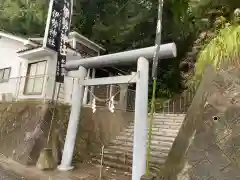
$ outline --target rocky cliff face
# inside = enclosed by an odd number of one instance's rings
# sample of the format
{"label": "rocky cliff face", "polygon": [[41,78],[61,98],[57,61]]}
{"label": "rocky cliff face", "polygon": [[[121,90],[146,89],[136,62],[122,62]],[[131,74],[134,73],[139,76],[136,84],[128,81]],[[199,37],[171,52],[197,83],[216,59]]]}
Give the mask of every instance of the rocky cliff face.
{"label": "rocky cliff face", "polygon": [[240,145],[237,139],[240,137],[240,115],[239,111],[240,105],[239,84],[238,80],[240,76],[238,70],[229,68],[227,71],[221,71],[216,73],[210,68],[204,75],[201,83],[191,106],[189,109],[185,119],[171,150],[164,166],[159,175],[162,179],[175,180],[182,179],[186,180],[195,179],[217,179],[221,180],[232,179],[238,179],[240,176],[239,165]]}

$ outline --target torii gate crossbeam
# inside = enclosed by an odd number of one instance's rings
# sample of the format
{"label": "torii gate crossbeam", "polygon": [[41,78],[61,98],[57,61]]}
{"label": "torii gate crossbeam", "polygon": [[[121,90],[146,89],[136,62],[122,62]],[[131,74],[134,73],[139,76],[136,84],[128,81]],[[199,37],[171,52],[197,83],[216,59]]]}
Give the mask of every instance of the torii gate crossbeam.
{"label": "torii gate crossbeam", "polygon": [[[72,61],[67,62],[65,66],[66,69],[71,70],[77,70],[79,66],[84,66],[82,67],[88,68],[107,67],[117,65],[125,65],[136,64],[139,57],[143,57],[147,59],[152,60],[153,54],[154,54],[155,46],[144,48],[139,49],[122,52],[111,54],[106,55],[87,58],[81,59],[77,56],[73,58],[72,56]],[[175,43],[169,43],[167,44],[163,44],[160,49],[159,56],[160,59],[166,59],[174,57],[176,57],[177,51],[177,49]]]}

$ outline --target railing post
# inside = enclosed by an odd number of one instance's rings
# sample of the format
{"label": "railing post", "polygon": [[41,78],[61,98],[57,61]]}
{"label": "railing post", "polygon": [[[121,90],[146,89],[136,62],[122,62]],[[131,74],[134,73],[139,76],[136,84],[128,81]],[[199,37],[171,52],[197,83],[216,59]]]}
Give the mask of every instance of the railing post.
{"label": "railing post", "polygon": [[163,115],[165,112],[165,105],[164,101],[161,105]]}
{"label": "railing post", "polygon": [[168,115],[170,111],[170,107],[169,100],[167,104],[168,104],[167,108],[168,106],[168,113],[167,111]]}
{"label": "railing post", "polygon": [[186,106],[188,99],[188,91],[186,91],[184,98],[185,99],[184,102],[184,107],[186,113],[187,110],[187,104]]}
{"label": "railing post", "polygon": [[174,99],[172,104],[173,108],[173,114],[175,114],[175,101]]}
{"label": "railing post", "polygon": [[180,113],[182,113],[182,94],[180,97],[179,104],[180,102],[179,107]]}

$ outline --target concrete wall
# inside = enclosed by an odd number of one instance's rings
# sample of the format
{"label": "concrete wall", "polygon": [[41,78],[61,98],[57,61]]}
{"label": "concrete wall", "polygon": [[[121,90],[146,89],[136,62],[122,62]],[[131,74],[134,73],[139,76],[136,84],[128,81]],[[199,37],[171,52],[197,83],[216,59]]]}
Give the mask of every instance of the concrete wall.
{"label": "concrete wall", "polygon": [[[216,73],[210,68],[205,74],[189,109],[185,119],[177,137],[176,138],[165,164],[160,169],[158,179],[171,180],[211,179],[223,180],[240,178],[240,168],[239,164],[240,156],[240,145],[239,141],[240,135],[240,123],[239,125],[240,115],[239,111],[240,105],[240,99],[238,86],[230,78],[226,78]],[[212,120],[215,115],[219,119]]]}
{"label": "concrete wall", "polygon": [[[107,145],[111,140],[115,139],[118,134],[132,121],[134,120],[134,113],[117,110],[112,114],[107,108],[98,108],[94,114],[92,113],[92,109],[88,107],[84,107],[82,112],[77,139],[76,148],[77,146],[77,151],[75,151],[75,155],[76,159],[84,159],[95,155],[99,155],[102,145]],[[63,120],[61,123],[67,124],[66,119],[65,122]],[[65,132],[60,134],[65,134],[67,131],[63,130]]]}
{"label": "concrete wall", "polygon": [[[22,102],[8,103],[0,103],[0,145],[1,143],[0,153],[23,164],[35,164],[39,156],[40,151],[45,148],[48,135],[49,126],[52,119],[53,105],[44,102],[40,102],[20,101]],[[83,108],[83,112],[81,117],[74,156],[74,161],[79,161],[90,158],[95,155],[99,155],[100,148],[104,145],[106,145],[119,134],[130,121],[133,121],[133,113],[118,111],[112,114],[108,109],[104,108],[105,109],[98,108],[94,115],[91,108]],[[60,104],[56,108],[55,117],[53,122],[54,128],[50,140],[50,144],[53,149],[54,157],[59,160],[60,156],[58,155],[63,147],[69,118],[70,110],[69,106]]]}
{"label": "concrete wall", "polygon": [[23,164],[35,164],[38,158],[40,151],[46,144],[47,132],[50,124],[48,120],[51,120],[46,117],[48,109],[48,105],[43,103],[37,102],[39,103],[29,102],[20,102],[16,103],[0,103],[0,142],[1,146],[0,150],[1,154],[13,159]]}

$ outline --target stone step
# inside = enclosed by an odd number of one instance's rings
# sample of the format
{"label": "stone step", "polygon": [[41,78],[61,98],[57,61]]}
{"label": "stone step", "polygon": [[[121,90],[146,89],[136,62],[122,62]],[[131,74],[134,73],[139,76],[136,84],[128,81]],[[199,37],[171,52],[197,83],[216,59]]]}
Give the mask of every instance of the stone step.
{"label": "stone step", "polygon": [[[153,135],[152,138],[153,141],[164,141],[173,142],[175,140],[175,136],[172,136],[168,137],[170,136],[165,136],[159,135],[155,134],[157,135]],[[119,142],[126,142],[126,141],[134,143],[133,142],[133,136],[128,137],[126,136],[121,136],[117,137],[114,141],[113,139],[112,143]]]}
{"label": "stone step", "polygon": [[[184,119],[185,117],[185,115],[182,115],[178,114],[180,115],[176,115],[172,114],[174,115],[154,115],[154,118],[163,118],[176,119]],[[148,116],[148,118],[151,118],[151,116]]]}
{"label": "stone step", "polygon": [[[179,131],[179,129],[175,129],[161,128],[162,129],[158,128],[158,131],[153,131],[153,134],[158,134],[158,132],[161,132],[167,134],[175,134],[175,137]],[[133,129],[126,129],[122,132],[121,132],[119,136],[124,135],[124,136],[128,136],[132,134],[133,134]]]}
{"label": "stone step", "polygon": [[[180,129],[181,125],[177,125],[173,124],[173,125],[159,124],[153,124],[152,126],[152,130],[155,131],[159,131],[159,128],[167,129],[171,129],[176,130]],[[134,129],[134,125],[130,125],[125,129]]]}
{"label": "stone step", "polygon": [[[133,171],[132,170],[132,166],[130,165],[121,164],[116,162],[108,161],[103,161],[103,165],[111,167],[111,168],[115,168],[129,172]],[[93,161],[98,164],[101,164],[101,160],[97,158],[93,158]]]}
{"label": "stone step", "polygon": [[[158,128],[158,130],[156,129],[152,129],[152,136],[159,136],[172,137],[176,137],[179,131],[179,129],[168,129]],[[120,137],[133,137],[134,135],[134,130],[127,129],[123,132],[121,132],[117,137],[116,135],[116,139]],[[149,134],[149,131],[148,132]]]}
{"label": "stone step", "polygon": [[[104,150],[106,150],[107,151],[123,153],[130,152],[132,153],[133,145],[132,143],[122,143],[121,146],[118,144],[113,144]],[[173,143],[169,144],[164,144],[162,143],[160,147],[158,144],[151,144],[151,151],[154,152],[166,152],[170,151],[171,148]]]}
{"label": "stone step", "polygon": [[[173,144],[173,142],[157,141],[152,141],[151,143],[151,147],[155,149],[159,149],[158,148],[160,149],[162,147],[166,147],[171,148]],[[111,144],[112,147],[112,145],[115,146],[129,147],[133,147],[133,142],[129,142],[128,141],[124,142],[116,142]]]}
{"label": "stone step", "polygon": [[[123,150],[123,148],[121,149],[118,148],[117,150],[116,147],[111,147],[113,148],[108,148],[104,150],[104,152],[107,156],[108,154],[110,155],[121,156],[126,155],[124,156],[132,157],[133,152],[132,151],[131,149],[127,148]],[[168,149],[161,149],[163,150],[155,151],[151,151],[151,156],[156,157],[163,158],[167,156],[170,150]]]}
{"label": "stone step", "polygon": [[[181,125],[183,122],[183,120],[176,120],[162,119],[154,119],[153,121],[153,125],[176,125],[181,126]],[[135,123],[130,123],[133,124]]]}
{"label": "stone step", "polygon": [[[161,121],[164,122],[181,122],[186,118],[182,117],[154,117],[154,121],[157,122]],[[149,120],[150,122],[150,119]]]}
{"label": "stone step", "polygon": [[[185,116],[185,114],[173,115],[175,114],[155,114],[152,131],[151,157],[151,168],[154,170],[158,169],[160,165],[164,163],[165,161],[182,124]],[[115,140],[111,141],[108,147],[104,149],[104,160],[103,164],[110,167],[120,169],[127,171],[131,171],[132,166],[133,136],[134,123],[133,122],[117,136]],[[96,159],[100,164],[100,158]]]}
{"label": "stone step", "polygon": [[[182,123],[184,119],[163,119],[159,118],[158,120],[158,118],[154,118],[153,123],[154,124],[165,124],[170,125],[175,124],[179,125],[182,124]],[[135,124],[133,122],[130,123]],[[150,123],[150,120],[149,121]]]}
{"label": "stone step", "polygon": [[[154,118],[153,122],[156,123],[160,122],[173,123],[182,123],[184,120],[184,118],[166,118],[168,117],[164,118],[163,118],[158,117]],[[149,120],[150,122],[150,119]]]}
{"label": "stone step", "polygon": [[[179,121],[181,120],[177,121],[172,121],[174,120],[169,121],[169,120],[166,121],[162,120],[164,121],[160,120],[155,120],[157,119],[154,120],[152,125],[154,126],[159,125],[157,126],[161,125],[165,125],[176,126],[181,126],[183,122],[183,120]],[[132,122],[128,125],[130,126],[134,126],[134,123]],[[149,122],[148,125],[149,127]]]}
{"label": "stone step", "polygon": [[[182,116],[182,118],[186,116],[186,114],[179,114],[181,113],[177,114],[171,114],[161,113],[157,113],[153,115],[155,116],[153,117],[166,117],[177,118],[181,118]],[[150,114],[147,116],[150,117]]]}
{"label": "stone step", "polygon": [[[132,154],[125,156],[124,155],[120,156],[113,155],[109,154],[105,154],[103,160],[106,161],[116,162],[126,165],[130,165],[131,167],[132,163]],[[150,164],[158,165],[162,165],[165,162],[166,158],[166,156],[162,157],[152,156],[151,155]]]}
{"label": "stone step", "polygon": [[[179,114],[181,113],[177,114],[170,113],[172,114],[164,113],[156,113],[155,112],[154,117],[184,117],[187,115],[185,114]],[[150,117],[150,114],[149,115]]]}
{"label": "stone step", "polygon": [[[183,123],[184,119],[158,119],[154,118],[153,123],[152,121],[153,125],[157,124],[161,124],[174,125],[181,125]],[[133,122],[129,123],[132,125],[135,123]],[[149,119],[147,123],[148,123],[149,125],[150,121]]]}
{"label": "stone step", "polygon": [[[175,134],[167,134],[167,135],[163,133],[159,132],[158,133],[154,132],[152,132],[152,141],[167,142],[171,142],[173,143],[177,135],[177,133]],[[133,133],[126,133],[126,135],[124,136],[118,136],[108,144],[111,144],[116,143],[114,142],[121,140],[119,141],[130,142],[134,143],[133,142],[133,138],[134,140]]]}
{"label": "stone step", "polygon": [[[103,163],[103,165],[108,166],[112,168],[114,168],[129,172],[132,172],[132,161],[131,164],[124,164],[124,161],[121,165],[121,163],[119,163],[119,161],[113,158],[113,159],[104,160]],[[156,169],[158,169],[157,167],[162,165],[160,164],[156,164],[150,163],[150,170],[153,174],[155,170],[156,173]],[[100,165],[101,164],[101,160],[97,158],[93,158],[93,161],[98,164]]]}

